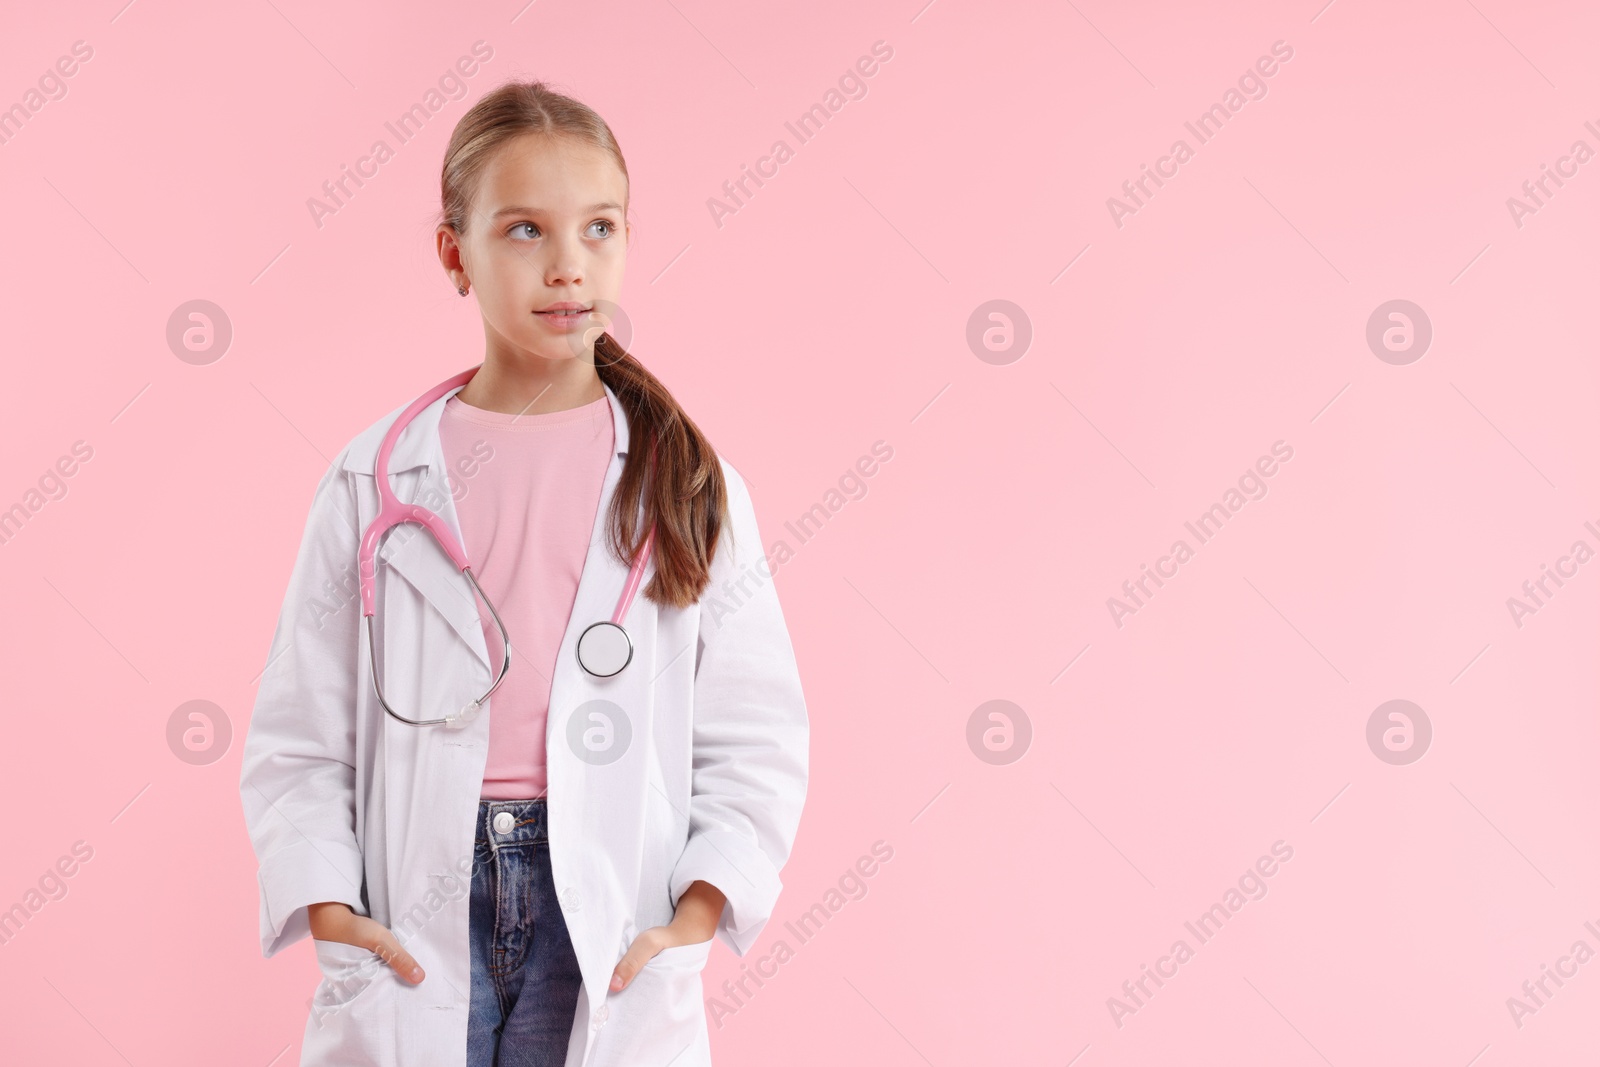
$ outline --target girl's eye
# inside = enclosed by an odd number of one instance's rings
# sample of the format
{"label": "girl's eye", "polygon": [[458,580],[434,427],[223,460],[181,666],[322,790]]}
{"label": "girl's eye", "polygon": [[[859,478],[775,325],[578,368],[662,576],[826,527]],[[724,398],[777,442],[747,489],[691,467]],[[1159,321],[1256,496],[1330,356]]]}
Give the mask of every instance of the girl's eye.
{"label": "girl's eye", "polygon": [[[601,238],[607,238],[614,235],[616,228],[610,220],[594,220],[590,227],[591,235]],[[540,235],[537,226],[532,223],[525,222],[516,224],[508,231],[508,235],[517,237],[520,231],[529,231],[522,239],[532,239]],[[603,231],[597,234],[593,233],[595,227],[602,227]]]}

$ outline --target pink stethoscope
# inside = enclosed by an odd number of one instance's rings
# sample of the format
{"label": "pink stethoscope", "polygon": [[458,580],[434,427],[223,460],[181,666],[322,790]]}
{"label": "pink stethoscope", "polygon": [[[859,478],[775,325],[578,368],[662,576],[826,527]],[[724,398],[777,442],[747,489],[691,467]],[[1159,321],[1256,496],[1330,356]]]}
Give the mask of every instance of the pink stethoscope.
{"label": "pink stethoscope", "polygon": [[[363,535],[359,551],[359,579],[363,616],[366,622],[373,683],[380,701],[390,716],[414,726],[443,724],[455,728],[472,720],[484,702],[502,682],[510,666],[510,642],[504,624],[475,577],[463,549],[445,522],[435,513],[421,505],[403,503],[393,494],[388,477],[388,460],[402,430],[423,409],[447,393],[468,383],[480,368],[474,367],[438,384],[412,402],[391,425],[381,443],[374,469],[381,508]],[[476,595],[488,608],[502,637],[503,661],[494,682],[481,696],[454,713],[435,719],[413,720],[399,714],[384,697],[377,660],[374,618],[375,613],[377,549],[384,535],[398,525],[413,521],[428,531],[469,580]],[[600,679],[618,675],[631,661],[634,646],[622,625],[642,578],[651,552],[655,530],[652,525],[631,567],[611,620],[591,623],[580,635],[575,650],[579,664],[589,674]]]}

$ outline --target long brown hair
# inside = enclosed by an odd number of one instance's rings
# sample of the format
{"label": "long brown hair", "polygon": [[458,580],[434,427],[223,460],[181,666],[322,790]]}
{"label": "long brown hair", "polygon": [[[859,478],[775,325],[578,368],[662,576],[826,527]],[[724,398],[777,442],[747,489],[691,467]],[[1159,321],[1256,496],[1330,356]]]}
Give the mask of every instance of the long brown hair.
{"label": "long brown hair", "polygon": [[[608,545],[621,563],[632,559],[652,524],[656,527],[652,551],[656,574],[642,593],[657,605],[685,607],[699,599],[710,580],[710,563],[727,520],[727,486],[714,448],[665,387],[609,333],[602,333],[594,343],[594,361],[599,378],[614,391],[629,420],[629,451],[608,518]],[[627,182],[627,166],[609,125],[591,108],[538,82],[511,80],[486,94],[465,113],[455,127],[444,156],[441,178],[441,219],[459,234],[466,234],[483,171],[498,149],[512,139],[531,133],[571,138],[610,153]],[[644,523],[635,522],[643,497]]]}

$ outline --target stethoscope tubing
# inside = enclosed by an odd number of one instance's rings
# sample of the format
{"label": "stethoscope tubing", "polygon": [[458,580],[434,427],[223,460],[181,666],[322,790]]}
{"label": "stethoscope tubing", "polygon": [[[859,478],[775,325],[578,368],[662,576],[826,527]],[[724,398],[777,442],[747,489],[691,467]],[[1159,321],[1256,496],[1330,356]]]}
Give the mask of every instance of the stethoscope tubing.
{"label": "stethoscope tubing", "polygon": [[[369,660],[374,687],[381,705],[390,716],[409,725],[454,725],[468,722],[503,681],[510,667],[511,645],[503,620],[471,570],[464,548],[440,516],[421,505],[402,503],[389,485],[388,461],[402,430],[422,410],[452,390],[466,385],[482,366],[459,373],[431,388],[405,408],[386,432],[376,458],[374,472],[379,494],[379,512],[364,532],[357,555],[363,620],[368,636]],[[377,557],[380,543],[389,531],[406,522],[417,523],[431,535],[470,582],[475,594],[488,608],[500,634],[503,651],[502,663],[491,685],[482,695],[454,714],[432,719],[410,719],[396,710],[383,693],[378,662],[375,630]],[[609,623],[620,630],[627,646],[627,657],[615,671],[598,675],[583,659],[580,639],[578,659],[581,666],[596,677],[611,677],[632,661],[632,642],[622,625],[638,590],[652,550],[655,530],[652,525],[635,557]],[[596,623],[585,629],[584,636],[605,623]]]}

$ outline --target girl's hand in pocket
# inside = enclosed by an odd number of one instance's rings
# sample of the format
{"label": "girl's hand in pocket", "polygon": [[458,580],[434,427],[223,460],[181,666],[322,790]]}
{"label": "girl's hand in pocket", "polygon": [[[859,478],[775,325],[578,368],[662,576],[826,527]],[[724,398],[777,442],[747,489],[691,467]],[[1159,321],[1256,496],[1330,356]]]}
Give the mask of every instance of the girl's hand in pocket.
{"label": "girl's hand in pocket", "polygon": [[696,880],[681,895],[670,925],[647,928],[635,938],[616,967],[610,985],[610,992],[615,993],[625,989],[635,975],[648,961],[665,948],[701,943],[711,940],[715,935],[725,903],[725,896],[710,883]]}
{"label": "girl's hand in pocket", "polygon": [[395,972],[415,986],[426,976],[413,957],[403,949],[390,930],[369,917],[356,915],[348,905],[341,902],[323,902],[307,906],[311,935],[318,940],[341,943],[367,949],[382,958]]}
{"label": "girl's hand in pocket", "polygon": [[707,941],[715,934],[715,924],[701,937],[698,931],[690,930],[675,920],[671,925],[650,928],[640,933],[633,941],[624,957],[617,963],[610,985],[610,992],[615,993],[625,989],[639,970],[663,949]]}

